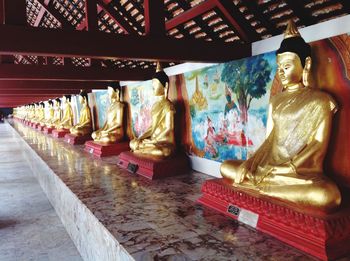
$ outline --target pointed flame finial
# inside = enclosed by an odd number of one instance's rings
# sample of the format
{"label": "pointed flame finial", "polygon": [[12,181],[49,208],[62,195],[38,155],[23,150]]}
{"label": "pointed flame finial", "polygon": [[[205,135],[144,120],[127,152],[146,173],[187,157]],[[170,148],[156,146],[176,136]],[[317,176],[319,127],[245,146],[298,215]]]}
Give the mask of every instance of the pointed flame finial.
{"label": "pointed flame finial", "polygon": [[301,37],[300,33],[299,33],[298,29],[295,24],[293,20],[291,18],[288,22],[287,27],[284,33],[284,39],[295,37]]}
{"label": "pointed flame finial", "polygon": [[163,68],[161,62],[158,61],[157,64],[156,68],[156,72],[164,71],[163,70]]}

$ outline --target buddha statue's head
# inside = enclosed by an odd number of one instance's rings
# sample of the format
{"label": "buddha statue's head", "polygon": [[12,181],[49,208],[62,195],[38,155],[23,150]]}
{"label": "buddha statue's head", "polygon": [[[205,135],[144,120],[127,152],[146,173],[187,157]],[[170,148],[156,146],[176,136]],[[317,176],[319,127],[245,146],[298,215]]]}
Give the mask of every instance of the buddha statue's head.
{"label": "buddha statue's head", "polygon": [[302,83],[305,86],[309,86],[309,76],[311,68],[311,48],[304,40],[300,35],[293,21],[294,20],[290,20],[284,35],[284,39],[282,42],[280,47],[277,51],[277,63],[278,67],[277,72],[282,84],[286,88]]}
{"label": "buddha statue's head", "polygon": [[55,107],[60,107],[61,105],[61,99],[60,98],[56,98],[54,101],[55,105]]}
{"label": "buddha statue's head", "polygon": [[108,94],[108,95],[110,102],[115,101],[119,101],[120,99],[120,87],[121,89],[119,82],[115,83],[115,84],[108,86],[107,90]]}
{"label": "buddha statue's head", "polygon": [[52,100],[48,100],[48,104],[49,108],[52,108],[53,106],[53,101]]}
{"label": "buddha statue's head", "polygon": [[64,105],[65,104],[70,103],[71,99],[71,95],[65,95],[62,97],[62,101]]}
{"label": "buddha statue's head", "polygon": [[79,97],[78,95],[79,103],[83,105],[84,105],[88,103],[88,94],[86,90],[80,90]]}
{"label": "buddha statue's head", "polygon": [[43,109],[45,108],[45,103],[44,102],[40,102],[40,108]]}
{"label": "buddha statue's head", "polygon": [[162,70],[160,63],[157,63],[157,68],[156,72],[153,76],[152,79],[152,84],[155,97],[156,96],[163,96],[167,97],[168,88],[169,84],[169,78],[166,73]]}

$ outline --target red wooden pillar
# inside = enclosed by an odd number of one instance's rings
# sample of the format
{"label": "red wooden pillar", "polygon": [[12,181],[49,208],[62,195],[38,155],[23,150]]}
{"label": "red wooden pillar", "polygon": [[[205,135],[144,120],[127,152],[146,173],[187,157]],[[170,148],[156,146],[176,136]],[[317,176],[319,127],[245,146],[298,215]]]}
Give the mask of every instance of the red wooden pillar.
{"label": "red wooden pillar", "polygon": [[144,6],[145,28],[145,35],[158,37],[162,37],[165,36],[165,17],[164,10],[165,12],[164,0],[144,0]]}
{"label": "red wooden pillar", "polygon": [[[85,3],[85,18],[86,22],[85,22],[87,29],[87,31],[98,31],[98,27],[97,10],[97,1],[95,0],[86,0]],[[97,66],[99,65],[99,61],[95,59],[90,59],[90,66]]]}

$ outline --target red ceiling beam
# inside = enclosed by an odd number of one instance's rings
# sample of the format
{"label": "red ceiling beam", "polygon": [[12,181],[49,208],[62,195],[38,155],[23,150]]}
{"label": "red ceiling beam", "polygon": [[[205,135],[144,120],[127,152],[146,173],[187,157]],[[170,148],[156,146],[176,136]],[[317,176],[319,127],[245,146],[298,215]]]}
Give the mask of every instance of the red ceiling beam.
{"label": "red ceiling beam", "polygon": [[186,11],[176,16],[172,19],[166,22],[165,26],[167,31],[172,29],[193,19],[208,12],[216,7],[216,3],[214,1],[210,0],[209,1],[205,1]]}
{"label": "red ceiling beam", "polygon": [[182,62],[186,61],[199,62],[222,62],[247,57],[251,55],[251,44],[245,44],[209,42],[195,40],[147,37],[118,35],[99,32],[90,32],[53,30],[41,28],[27,28],[0,25],[0,36],[6,36],[1,39],[0,44],[0,54],[20,54],[48,56],[83,57],[101,59],[127,59],[131,60],[166,61]]}
{"label": "red ceiling beam", "polygon": [[60,96],[66,94],[75,94],[79,93],[80,90],[1,90],[0,88],[0,97],[2,97],[6,96],[10,97],[15,96],[13,97],[30,96],[49,95]]}
{"label": "red ceiling beam", "polygon": [[98,31],[97,12],[97,1],[95,0],[86,0],[85,3],[85,16],[87,28],[90,31]]}
{"label": "red ceiling beam", "polygon": [[64,91],[68,93],[75,90],[86,89],[106,89],[111,82],[91,81],[80,81],[82,82],[76,81],[40,81],[32,80],[28,81],[24,80],[0,80],[0,92],[13,91],[29,91],[52,90],[60,90]]}
{"label": "red ceiling beam", "polygon": [[240,39],[246,43],[250,43],[260,39],[259,35],[257,33],[251,26],[249,21],[247,21],[243,14],[242,14],[238,8],[232,1],[233,0],[212,0],[215,1],[216,5],[225,17],[230,23],[233,27],[240,38]]}
{"label": "red ceiling beam", "polygon": [[126,34],[133,34],[137,35],[137,31],[125,20],[123,16],[122,16],[113,8],[109,4],[104,1],[100,0],[97,0],[97,3],[101,9],[99,9],[99,13],[102,10],[106,12],[111,18]]}
{"label": "red ceiling beam", "polygon": [[63,66],[49,66],[51,65],[42,66],[16,65],[2,64],[0,67],[0,79],[7,80],[44,80],[67,81],[122,81],[133,80],[138,81],[150,79],[153,73],[153,70],[135,69],[114,69],[98,67],[85,67]]}
{"label": "red ceiling beam", "polygon": [[165,36],[165,11],[164,0],[144,0],[144,7],[145,29],[145,35],[150,36],[160,37]]}

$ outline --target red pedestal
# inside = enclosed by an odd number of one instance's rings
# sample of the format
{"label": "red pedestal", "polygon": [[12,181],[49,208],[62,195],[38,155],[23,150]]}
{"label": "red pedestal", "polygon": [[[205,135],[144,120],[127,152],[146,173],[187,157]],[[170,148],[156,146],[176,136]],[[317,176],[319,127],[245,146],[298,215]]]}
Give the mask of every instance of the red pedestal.
{"label": "red pedestal", "polygon": [[41,131],[43,131],[44,130],[44,126],[41,126],[39,123],[36,128],[37,129]]}
{"label": "red pedestal", "polygon": [[334,259],[346,255],[350,253],[350,208],[343,206],[342,210],[330,215],[316,216],[303,213],[291,207],[283,205],[283,202],[259,195],[255,195],[249,194],[231,186],[222,179],[207,180],[202,187],[202,197],[197,201],[200,203],[218,211],[232,218],[247,224],[305,252],[323,260]]}
{"label": "red pedestal", "polygon": [[51,134],[54,129],[55,128],[44,127],[44,133],[47,134]]}
{"label": "red pedestal", "polygon": [[64,136],[66,142],[73,145],[78,145],[85,144],[86,141],[92,140],[91,134],[85,135],[83,136],[79,136],[69,133]]}
{"label": "red pedestal", "polygon": [[38,125],[41,125],[38,123],[31,123],[31,127],[35,129],[36,129]]}
{"label": "red pedestal", "polygon": [[119,159],[118,165],[123,168],[143,176],[150,179],[155,179],[172,176],[186,174],[189,169],[189,162],[188,158],[184,155],[176,155],[170,158],[166,159],[154,159],[136,154],[132,152],[128,151],[120,154]]}
{"label": "red pedestal", "polygon": [[62,138],[67,134],[71,132],[67,129],[56,129],[52,131],[52,136],[56,138]]}
{"label": "red pedestal", "polygon": [[87,141],[85,144],[85,151],[86,151],[98,157],[102,157],[118,155],[122,152],[130,149],[129,146],[129,142],[127,141],[114,144],[103,144],[92,141]]}

